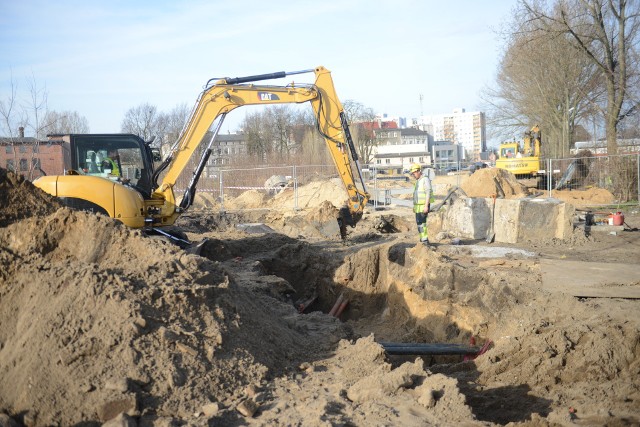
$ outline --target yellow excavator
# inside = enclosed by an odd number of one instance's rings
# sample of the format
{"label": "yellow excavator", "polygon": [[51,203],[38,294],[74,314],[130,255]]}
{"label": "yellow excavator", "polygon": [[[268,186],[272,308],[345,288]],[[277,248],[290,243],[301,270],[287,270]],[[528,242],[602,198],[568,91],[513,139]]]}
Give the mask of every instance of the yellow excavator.
{"label": "yellow excavator", "polygon": [[505,142],[500,145],[499,157],[496,161],[496,167],[508,170],[519,178],[532,178],[544,172],[541,163],[541,135],[539,127],[535,124],[529,132],[525,132],[524,140],[522,146],[518,141],[510,142]]}
{"label": "yellow excavator", "polygon": [[[342,237],[346,237],[346,225],[354,227],[361,217],[369,199],[343,107],[336,94],[330,71],[320,66],[313,69],[290,72],[281,72],[234,78],[210,79],[199,96],[187,124],[165,159],[154,169],[154,160],[159,160],[149,143],[132,134],[78,134],[61,136],[70,165],[65,168],[65,175],[39,177],[34,181],[35,185],[48,193],[61,199],[66,206],[106,214],[130,227],[156,231],[167,236],[162,227],[173,225],[177,218],[193,203],[199,178],[207,163],[216,137],[227,114],[236,108],[247,105],[265,105],[310,102],[315,114],[317,129],[324,138],[348,194],[347,205],[341,208],[337,219]],[[196,151],[203,153],[180,202],[174,193],[176,181]],[[314,72],[315,76],[314,84],[291,84],[284,86],[257,85],[252,82],[282,78],[291,75]],[[201,144],[206,144],[206,150],[197,150]],[[125,170],[129,179],[123,179]],[[164,173],[160,184],[157,179]]]}

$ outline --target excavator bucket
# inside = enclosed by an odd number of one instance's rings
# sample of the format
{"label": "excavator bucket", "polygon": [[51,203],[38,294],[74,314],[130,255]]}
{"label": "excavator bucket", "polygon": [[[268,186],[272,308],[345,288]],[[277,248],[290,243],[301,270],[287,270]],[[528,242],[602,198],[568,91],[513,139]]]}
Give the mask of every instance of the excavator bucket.
{"label": "excavator bucket", "polygon": [[351,211],[346,207],[342,207],[339,211],[338,222],[340,233],[341,240],[345,240],[347,236],[347,226],[354,228],[359,220],[361,219],[363,213],[359,213],[357,217],[351,213]]}
{"label": "excavator bucket", "polygon": [[199,242],[191,242],[184,233],[174,230],[169,231],[164,229],[156,228],[152,228],[145,233],[150,237],[163,240],[163,241],[174,244],[185,250],[186,252],[191,254],[200,255],[204,246],[208,240],[206,238]]}

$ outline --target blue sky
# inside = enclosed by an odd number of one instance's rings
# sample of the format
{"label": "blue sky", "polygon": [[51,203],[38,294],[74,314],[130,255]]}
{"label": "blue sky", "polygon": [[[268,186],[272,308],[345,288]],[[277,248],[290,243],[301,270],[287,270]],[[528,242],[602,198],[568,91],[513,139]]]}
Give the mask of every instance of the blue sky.
{"label": "blue sky", "polygon": [[[405,0],[384,1],[368,0],[280,1],[242,0],[68,1],[0,0],[0,99],[6,99],[12,77],[21,98],[28,97],[27,79],[33,77],[39,85],[47,87],[49,110],[76,111],[88,119],[91,132],[118,132],[126,110],[147,102],[167,112],[180,103],[191,105],[207,80],[213,77],[234,77],[282,71],[296,71],[323,65],[331,71],[340,99],[357,101],[379,113],[410,118],[425,114],[446,113],[459,106],[473,112],[481,108],[479,91],[494,79],[501,48],[496,32],[508,17],[516,0],[477,1]],[[223,131],[234,130],[247,112],[239,109],[229,115]],[[302,82],[312,78],[313,74],[293,79]],[[283,85],[289,79],[269,83]]]}

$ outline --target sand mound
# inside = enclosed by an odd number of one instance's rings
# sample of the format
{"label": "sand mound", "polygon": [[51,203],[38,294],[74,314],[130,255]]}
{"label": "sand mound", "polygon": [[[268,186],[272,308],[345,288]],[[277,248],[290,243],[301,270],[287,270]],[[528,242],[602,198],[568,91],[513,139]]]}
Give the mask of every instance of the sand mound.
{"label": "sand mound", "polygon": [[296,209],[318,208],[325,202],[329,202],[335,206],[339,207],[344,205],[348,197],[347,193],[342,182],[338,179],[333,179],[328,181],[314,181],[308,184],[299,186],[297,190],[298,202],[296,207],[294,191],[293,187],[288,187],[271,198],[263,191],[257,190],[249,190],[244,192],[235,198],[225,200],[225,207],[231,209],[251,209],[268,207],[280,210]]}
{"label": "sand mound", "polygon": [[[338,208],[343,206],[348,198],[348,195],[341,180],[337,179],[333,179],[328,181],[315,181],[298,188],[298,209],[303,209],[320,206],[324,201],[328,201]],[[294,194],[294,189],[288,188],[275,196],[268,205],[282,209],[288,208],[292,209],[296,208]]]}
{"label": "sand mound", "polygon": [[[308,321],[297,314],[293,306],[261,294],[249,296],[219,266],[204,258],[186,254],[177,248],[143,236],[106,217],[62,208],[47,216],[55,203],[33,186],[8,174],[3,174],[3,197],[10,203],[3,205],[2,216],[5,223],[24,218],[0,230],[0,411],[23,415],[23,420],[34,425],[70,425],[82,422],[104,422],[123,412],[149,419],[190,417],[203,406],[213,401],[227,407],[232,406],[243,396],[245,386],[262,381],[268,375],[277,374],[310,353],[325,351],[328,342],[335,342],[336,327],[326,328],[314,333],[295,327],[298,321]],[[280,320],[282,315],[292,316],[287,324]],[[270,342],[264,340],[264,331],[269,332]]]}
{"label": "sand mound", "polygon": [[500,194],[501,189],[505,198],[519,198],[526,197],[529,193],[528,188],[519,183],[513,174],[503,169],[497,168],[488,168],[478,170],[469,176],[461,185],[462,190],[470,197],[489,197]]}
{"label": "sand mound", "polygon": [[[294,307],[265,296],[248,294],[233,283],[213,262],[144,237],[105,217],[61,209],[53,215],[21,221],[0,231],[0,260],[3,268],[0,277],[0,407],[15,413],[32,410],[39,426],[57,423],[69,425],[88,420],[106,421],[121,412],[140,415],[141,411],[157,416],[184,417],[213,400],[227,407],[241,397],[245,386],[263,380],[266,375],[280,372],[310,352],[321,350],[328,345],[322,336],[293,328],[297,321]],[[293,316],[289,323],[282,323],[280,316]],[[264,331],[269,333],[269,343],[264,341]]]}
{"label": "sand mound", "polygon": [[553,197],[574,205],[576,207],[580,208],[598,205],[610,204],[614,203],[614,195],[607,190],[600,188],[592,188],[585,190],[569,190],[553,191]]}
{"label": "sand mound", "polygon": [[225,202],[225,206],[231,209],[248,209],[261,208],[265,207],[265,203],[266,195],[263,191],[255,190],[249,190],[244,192],[237,197]]}
{"label": "sand mound", "polygon": [[17,175],[10,171],[0,168],[0,227],[3,227],[16,221],[34,216],[40,216],[55,212],[61,205],[58,200],[34,187],[32,183]]}
{"label": "sand mound", "polygon": [[218,207],[219,203],[216,199],[212,193],[199,191],[196,194],[193,205],[193,208],[208,209],[213,209]]}

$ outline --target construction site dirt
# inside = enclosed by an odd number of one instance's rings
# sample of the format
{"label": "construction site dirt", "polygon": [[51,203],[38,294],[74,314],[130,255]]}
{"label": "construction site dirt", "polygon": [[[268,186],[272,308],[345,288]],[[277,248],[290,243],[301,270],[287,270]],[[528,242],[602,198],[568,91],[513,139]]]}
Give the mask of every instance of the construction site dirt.
{"label": "construction site dirt", "polygon": [[[419,244],[411,208],[369,209],[344,242],[316,225],[333,216],[341,195],[331,180],[307,184],[297,190],[303,198],[306,186],[313,195],[294,211],[287,190],[274,196],[251,191],[227,203],[222,213],[217,202],[204,195],[176,224],[193,242],[202,242],[199,256],[125,226],[107,217],[68,209],[24,180],[0,168],[0,426],[104,425],[172,426],[253,425],[392,425],[413,426],[436,425],[638,425],[640,421],[640,316],[640,270],[630,268],[610,281],[589,283],[606,296],[582,296],[563,288],[564,281],[544,273],[557,263],[637,265],[640,258],[640,215],[637,207],[625,210],[625,226],[612,232],[594,232],[578,226],[566,238],[538,239],[505,243],[460,237],[433,224],[432,247]],[[507,198],[527,197],[493,172],[478,171],[461,186],[467,197],[490,197],[496,188],[480,181],[497,178]],[[392,348],[467,348],[468,354],[392,352]],[[575,206],[580,210],[591,202],[584,192]],[[451,185],[436,180],[441,196]]]}

